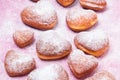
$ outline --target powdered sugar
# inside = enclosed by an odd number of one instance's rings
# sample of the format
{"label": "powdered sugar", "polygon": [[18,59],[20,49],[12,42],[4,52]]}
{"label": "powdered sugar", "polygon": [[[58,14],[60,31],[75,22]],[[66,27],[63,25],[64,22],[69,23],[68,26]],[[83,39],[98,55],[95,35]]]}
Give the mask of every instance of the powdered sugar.
{"label": "powdered sugar", "polygon": [[96,58],[90,55],[85,55],[83,51],[79,50],[75,50],[70,54],[69,59],[69,61],[68,61],[70,65],[75,66],[74,68],[76,72],[80,73],[79,74],[84,72],[94,67],[98,64],[98,62]]}
{"label": "powdered sugar", "polygon": [[84,31],[86,32],[81,32],[77,35],[75,39],[79,42],[77,43],[79,43],[85,47],[94,51],[100,50],[101,49],[105,47],[103,46],[106,46],[109,42],[107,35],[101,30],[95,30],[88,32]]}
{"label": "powdered sugar", "polygon": [[[32,31],[28,30],[24,30],[22,31],[16,31],[13,35],[15,41],[18,45],[21,44],[19,45],[23,45],[31,40],[31,43],[34,37],[34,33]],[[19,43],[19,44],[18,44],[18,43]]]}
{"label": "powdered sugar", "polygon": [[95,79],[100,80],[116,80],[114,76],[112,74],[107,71],[102,71],[98,72],[91,77],[87,79],[84,80],[97,80]]}
{"label": "powdered sugar", "polygon": [[36,20],[37,21],[40,23],[46,24],[50,24],[54,22],[54,20],[55,22],[57,18],[57,14],[54,8],[50,3],[49,1],[43,0],[41,1],[39,1],[34,7],[30,7],[33,8],[28,10],[32,11],[31,10],[33,11],[31,12],[35,13],[33,14],[37,16],[35,17],[33,16]]}
{"label": "powdered sugar", "polygon": [[[37,69],[30,73],[28,76],[27,80],[60,80],[58,79],[60,75],[58,74],[60,74],[59,71],[60,69],[61,71],[61,66],[57,64],[52,64],[42,69]],[[62,76],[61,75],[61,77],[62,77]]]}
{"label": "powdered sugar", "polygon": [[21,53],[19,53],[11,51],[12,52],[7,53],[6,60],[5,58],[5,63],[7,66],[6,70],[7,69],[9,71],[16,73],[20,73],[27,69],[31,69],[31,67],[36,66],[33,64],[35,64],[34,60],[31,56]]}
{"label": "powdered sugar", "polygon": [[100,5],[98,4],[103,4],[107,1],[103,0],[82,0],[80,1],[84,1],[88,3],[95,4]]}
{"label": "powdered sugar", "polygon": [[63,52],[63,51],[70,50],[71,49],[71,45],[68,41],[64,39],[60,36],[57,34],[58,33],[52,30],[48,30],[50,31],[47,31],[40,35],[39,39],[37,43],[37,48],[38,52],[39,52],[46,55],[53,54],[59,54]]}
{"label": "powdered sugar", "polygon": [[96,13],[94,11],[90,10],[85,10],[74,8],[76,9],[70,9],[72,10],[68,11],[67,15],[67,19],[68,21],[72,21],[75,22],[73,21],[77,22],[81,22],[82,24],[83,20],[90,20],[95,17],[96,17]]}
{"label": "powdered sugar", "polygon": [[80,55],[84,54],[84,52],[80,50],[76,49],[78,50],[73,50],[70,55],[70,58],[73,59],[77,59],[80,54],[82,54]]}

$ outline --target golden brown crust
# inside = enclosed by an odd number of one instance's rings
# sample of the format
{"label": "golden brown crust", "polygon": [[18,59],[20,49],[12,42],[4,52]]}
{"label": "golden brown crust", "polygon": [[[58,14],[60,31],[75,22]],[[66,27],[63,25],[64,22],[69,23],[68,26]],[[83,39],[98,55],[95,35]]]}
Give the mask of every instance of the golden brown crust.
{"label": "golden brown crust", "polygon": [[[47,30],[51,29],[57,24],[57,15],[54,15],[54,16],[56,19],[55,21],[50,24],[39,23],[39,22],[33,19],[31,20],[27,19],[28,15],[30,12],[26,11],[28,10],[23,10],[22,14],[21,12],[21,16],[23,23],[24,23],[34,28],[43,30]],[[32,13],[31,16],[34,16],[34,13]],[[37,15],[36,16],[37,18]]]}
{"label": "golden brown crust", "polygon": [[69,55],[72,50],[71,48],[69,51],[65,51],[61,53],[58,53],[62,55],[44,55],[40,53],[37,51],[37,54],[39,58],[45,60],[49,60],[60,59],[65,57]]}
{"label": "golden brown crust", "polygon": [[72,22],[74,21],[69,21],[71,22],[67,21],[66,20],[67,24],[67,25],[70,25],[68,27],[72,30],[76,32],[82,31],[86,30],[90,28],[98,21],[97,18],[95,19],[89,23],[83,22],[83,24],[80,24],[81,23],[77,22],[79,24],[73,24]]}
{"label": "golden brown crust", "polygon": [[69,65],[70,69],[75,76],[76,78],[80,78],[85,76],[91,73],[98,65],[98,64],[86,71],[80,74],[78,74],[75,70],[74,68],[73,70],[72,64],[69,63]]}
{"label": "golden brown crust", "polygon": [[105,0],[93,0],[95,1],[89,0],[80,0],[80,3],[83,8],[91,9],[97,11],[99,11],[104,10],[107,4]]}
{"label": "golden brown crust", "polygon": [[75,0],[66,0],[68,1],[64,0],[56,0],[58,3],[64,7],[65,7],[69,6],[73,4]]}
{"label": "golden brown crust", "polygon": [[70,42],[66,40],[57,34],[58,33],[52,30],[50,30],[45,32],[39,36],[39,39],[36,44],[36,49],[38,56],[40,59],[49,60],[59,59],[64,57],[68,55],[69,55],[72,50],[72,46]]}
{"label": "golden brown crust", "polygon": [[95,51],[88,49],[85,47],[83,46],[85,45],[82,45],[79,43],[78,42],[75,38],[74,40],[75,46],[79,49],[80,49],[85,52],[85,53],[90,54],[94,56],[98,57],[105,53],[108,49],[109,47],[109,43],[106,43],[108,44],[101,49],[97,51]]}
{"label": "golden brown crust", "polygon": [[[72,52],[72,47],[70,43],[66,45],[69,49],[64,50],[57,53],[55,53],[53,52],[55,51],[51,51],[51,53],[54,53],[55,54],[50,54],[50,52],[46,52],[48,53],[47,54],[43,53],[40,52],[40,50],[39,46],[40,48],[39,43],[38,41],[36,45],[37,54],[40,59],[47,60],[51,60],[60,59],[65,57],[70,54],[71,50]],[[48,46],[49,48],[54,46],[53,44],[52,46]],[[55,46],[58,47],[59,49],[59,46]],[[47,49],[47,48],[46,47],[46,49]]]}
{"label": "golden brown crust", "polygon": [[[51,4],[48,3],[50,2],[45,1],[41,1],[37,3],[36,6],[30,6],[25,8],[21,13],[21,18],[24,24],[28,25],[34,28],[42,30],[48,30],[54,28],[58,21],[57,17],[57,13],[56,12]],[[47,4],[48,8],[44,7],[45,5],[42,4]]]}
{"label": "golden brown crust", "polygon": [[96,58],[93,56],[84,54],[84,52],[80,50],[74,50],[70,55],[68,59],[68,64],[70,68],[70,70],[71,70],[75,77],[80,78],[85,76],[93,71],[94,71],[94,68],[95,70],[98,65],[98,62]]}
{"label": "golden brown crust", "polygon": [[[24,13],[21,14],[23,23],[24,23],[34,28],[42,30],[47,30],[51,29],[57,24],[57,20],[54,20],[56,21],[48,25],[44,24],[38,22],[33,20],[34,21],[30,21],[26,19],[25,20],[26,13],[22,12]],[[28,11],[28,13],[29,13],[29,12]],[[57,19],[57,18],[56,17],[56,19]]]}
{"label": "golden brown crust", "polygon": [[76,31],[74,32],[82,31],[86,30],[92,27],[97,23],[98,19],[97,20],[97,15],[94,11],[88,10],[82,10],[80,11],[79,9],[78,11],[74,11],[76,12],[72,11],[68,12],[66,19],[66,22],[68,26],[71,30]]}
{"label": "golden brown crust", "polygon": [[22,30],[24,31],[16,31],[13,35],[13,39],[17,46],[21,48],[25,47],[26,46],[31,44],[34,40],[34,33],[32,31],[26,30]]}
{"label": "golden brown crust", "polygon": [[110,72],[103,70],[104,71],[100,71],[96,73],[92,76],[84,80],[99,80],[97,79],[102,80],[117,80],[115,78]]}
{"label": "golden brown crust", "polygon": [[[5,66],[6,72],[7,72],[9,76],[14,77],[19,76],[23,76],[29,73],[34,69],[36,68],[36,67],[35,63],[36,64],[35,60],[31,58],[30,61],[29,59],[27,64],[26,62],[22,60],[20,60],[24,62],[21,63],[19,63],[15,62],[19,59],[20,59],[19,55],[17,54],[16,53],[14,50],[9,50],[6,55],[5,58],[4,64]],[[27,58],[25,54],[24,57],[26,57],[26,60]],[[20,58],[22,59],[24,59],[24,58]]]}
{"label": "golden brown crust", "polygon": [[32,0],[30,1],[36,2],[40,1],[38,0]]}

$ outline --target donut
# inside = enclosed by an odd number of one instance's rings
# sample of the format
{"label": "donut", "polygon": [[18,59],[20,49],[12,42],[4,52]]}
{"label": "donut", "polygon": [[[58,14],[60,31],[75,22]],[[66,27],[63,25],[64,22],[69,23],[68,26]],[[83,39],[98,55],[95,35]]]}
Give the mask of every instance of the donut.
{"label": "donut", "polygon": [[115,78],[110,72],[103,70],[104,71],[100,71],[94,74],[93,76],[86,79],[84,80],[117,80]]}
{"label": "donut", "polygon": [[104,10],[107,4],[106,0],[79,0],[82,7],[84,8],[91,9],[97,11],[99,11]]}
{"label": "donut", "polygon": [[64,7],[70,6],[70,5],[74,3],[75,0],[56,0],[58,3]]}
{"label": "donut", "polygon": [[71,46],[70,42],[63,38],[56,32],[52,30],[48,30],[50,31],[42,32],[44,33],[40,35],[38,40],[36,44],[36,49],[38,56],[40,59],[49,60],[59,59],[64,57],[68,55],[71,51],[72,50],[72,46]]}
{"label": "donut", "polygon": [[76,78],[80,78],[85,76],[89,74],[94,71],[97,67],[98,66],[98,62],[96,58],[95,57],[90,55],[86,55],[83,51],[76,49],[78,50],[73,50],[68,58],[68,63],[69,67],[73,74]]}
{"label": "donut", "polygon": [[34,40],[34,33],[32,31],[28,30],[18,30],[14,32],[13,35],[13,39],[17,46],[21,48],[25,47],[31,44]]}
{"label": "donut", "polygon": [[36,65],[34,58],[29,55],[28,55],[24,53],[18,52],[13,50],[9,50],[6,54],[4,63],[6,71],[8,74],[8,75],[12,77],[23,76],[29,73],[34,69],[35,69]]}
{"label": "donut", "polygon": [[84,10],[80,9],[82,10],[75,8],[70,10],[69,10],[66,17],[66,22],[67,24],[70,29],[76,32],[86,30],[92,27],[93,27],[93,25],[97,23],[98,19],[97,21],[97,15],[94,11],[90,10]]}
{"label": "donut", "polygon": [[29,1],[37,2],[40,0],[31,0]]}
{"label": "donut", "polygon": [[104,31],[100,30],[93,30],[91,31],[84,31],[79,33],[79,34],[75,36],[74,40],[75,46],[79,49],[80,49],[85,52],[85,53],[90,54],[94,56],[98,57],[102,55],[104,54],[102,53],[104,53],[108,50],[109,46],[109,41],[108,37],[105,33]]}
{"label": "donut", "polygon": [[21,13],[21,18],[23,22],[24,23],[34,28],[42,30],[46,30],[54,28],[57,23],[58,19],[57,18],[57,13],[51,3],[50,5],[50,2],[45,0],[44,0],[37,2],[37,4],[33,6],[29,6],[23,9]]}
{"label": "donut", "polygon": [[69,77],[67,73],[63,67],[61,65],[57,64],[50,64],[50,65],[45,67],[42,69],[37,69],[33,71],[28,75],[27,80],[69,80]]}

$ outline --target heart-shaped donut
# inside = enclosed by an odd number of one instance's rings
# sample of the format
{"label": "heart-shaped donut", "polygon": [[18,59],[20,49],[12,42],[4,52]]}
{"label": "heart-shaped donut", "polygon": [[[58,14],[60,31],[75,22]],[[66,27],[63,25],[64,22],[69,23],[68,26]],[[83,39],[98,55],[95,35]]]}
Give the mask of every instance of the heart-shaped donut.
{"label": "heart-shaped donut", "polygon": [[58,3],[64,7],[70,6],[70,5],[74,3],[75,0],[56,0]]}
{"label": "heart-shaped donut", "polygon": [[15,42],[18,47],[22,48],[30,44],[34,41],[34,33],[32,31],[28,30],[22,30],[24,31],[20,30],[22,31],[18,30],[20,31],[15,31],[14,35],[13,33],[13,38]]}
{"label": "heart-shaped donut", "polygon": [[71,51],[72,50],[72,46],[71,46],[70,42],[61,37],[58,33],[52,30],[48,30],[50,31],[43,32],[43,34],[40,34],[39,39],[36,44],[36,47],[37,53],[39,57],[39,58],[47,60],[59,59],[64,57],[68,55]]}
{"label": "heart-shaped donut", "polygon": [[4,62],[5,68],[9,76],[15,77],[16,76],[22,76],[27,74],[32,71],[35,67],[35,63],[36,65],[34,58],[29,55],[21,53],[18,52],[13,50],[9,50],[6,55],[5,57],[5,61]]}
{"label": "heart-shaped donut", "polygon": [[85,52],[94,56],[98,56],[96,57],[100,56],[108,50],[109,46],[109,40],[107,35],[101,30],[95,30],[91,31],[87,31],[81,32],[77,35],[76,35],[74,39],[74,44],[75,42],[76,47],[84,51]]}
{"label": "heart-shaped donut", "polygon": [[33,71],[28,75],[27,80],[69,80],[68,74],[67,73],[61,65],[57,64],[50,64],[50,65],[45,67],[42,69],[37,69]]}
{"label": "heart-shaped donut", "polygon": [[99,11],[104,10],[107,4],[106,0],[79,0],[82,7],[84,8],[91,9],[97,11]]}
{"label": "heart-shaped donut", "polygon": [[94,11],[90,10],[85,10],[74,8],[70,10],[69,10],[66,17],[66,21],[69,28],[74,31],[81,31],[86,30],[92,27],[93,27],[93,25],[97,23],[97,15]]}
{"label": "heart-shaped donut", "polygon": [[105,71],[101,71],[94,74],[93,76],[86,79],[84,80],[116,80],[114,76],[109,72],[104,70]]}
{"label": "heart-shaped donut", "polygon": [[74,50],[70,55],[68,59],[68,64],[70,68],[70,69],[74,75],[75,77],[80,78],[85,76],[90,73],[98,66],[98,62],[96,58],[93,56],[84,54],[84,52],[80,50]]}
{"label": "heart-shaped donut", "polygon": [[46,0],[43,0],[39,1],[36,5],[27,7],[24,9],[23,10],[21,13],[21,17],[23,22],[24,23],[34,28],[41,29],[41,30],[45,30],[52,29],[57,23],[57,14],[54,8],[50,2]]}
{"label": "heart-shaped donut", "polygon": [[38,0],[32,0],[30,1],[36,2],[40,1]]}

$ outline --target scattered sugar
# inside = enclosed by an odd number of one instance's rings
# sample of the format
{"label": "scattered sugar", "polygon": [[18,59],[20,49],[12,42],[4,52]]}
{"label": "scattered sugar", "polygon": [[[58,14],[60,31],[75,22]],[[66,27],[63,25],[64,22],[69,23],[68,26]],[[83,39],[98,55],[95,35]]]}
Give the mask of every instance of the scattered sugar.
{"label": "scattered sugar", "polygon": [[80,32],[76,37],[77,41],[78,39],[78,43],[79,43],[85,47],[94,51],[96,51],[103,48],[103,47],[107,45],[109,41],[107,36],[103,31],[99,30],[92,30],[94,31],[86,32]]}
{"label": "scattered sugar", "polygon": [[48,30],[50,31],[47,31],[40,35],[39,40],[37,43],[37,47],[40,53],[47,54],[45,55],[50,54],[58,54],[63,51],[68,50],[69,50],[71,46],[70,47],[70,43],[57,34],[58,33],[52,30]]}
{"label": "scattered sugar", "polygon": [[17,31],[14,33],[14,37],[16,40],[17,41],[20,43],[22,43],[22,44],[29,40],[33,38],[34,34],[32,31],[28,30],[23,30],[25,31]]}
{"label": "scattered sugar", "polygon": [[95,4],[100,5],[98,4],[103,4],[107,1],[103,0],[82,0],[88,3]]}
{"label": "scattered sugar", "polygon": [[78,22],[82,22],[82,20],[90,20],[95,17],[93,16],[96,16],[96,13],[94,11],[90,10],[85,10],[74,8],[76,9],[70,9],[72,10],[68,11],[67,15],[67,19],[68,21],[72,21],[75,22],[73,21]]}
{"label": "scattered sugar", "polygon": [[91,77],[87,79],[84,80],[97,80],[95,79],[102,80],[116,80],[114,76],[110,73],[107,71],[102,71],[98,72]]}
{"label": "scattered sugar", "polygon": [[19,73],[26,69],[30,69],[33,63],[33,58],[31,56],[21,53],[10,53],[8,57],[7,55],[6,62],[8,66],[8,69],[11,71],[13,71],[17,73]]}
{"label": "scattered sugar", "polygon": [[78,50],[73,50],[70,55],[71,59],[77,59],[80,54],[84,54],[84,52],[80,50],[76,49]]}
{"label": "scattered sugar", "polygon": [[70,55],[69,59],[69,63],[74,66],[74,65],[77,67],[74,68],[76,72],[81,73],[90,69],[98,64],[98,62],[96,58],[90,55],[85,55],[83,51],[79,50],[74,50]]}
{"label": "scattered sugar", "polygon": [[60,74],[56,71],[60,69],[59,65],[55,64],[52,64],[42,69],[37,69],[31,72],[28,76],[27,80],[58,80],[59,75]]}
{"label": "scattered sugar", "polygon": [[[37,17],[36,15],[36,20],[41,23],[46,24],[50,23],[48,24],[50,24],[54,22],[54,20],[55,22],[57,18],[57,14],[53,6],[49,1],[43,0],[41,2],[40,0],[37,4],[37,6],[36,4],[32,10],[34,14],[38,15]],[[30,10],[31,10],[31,9],[30,8]]]}

